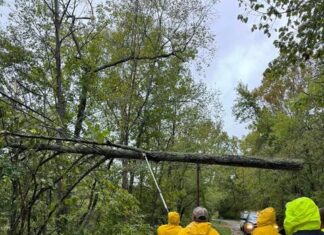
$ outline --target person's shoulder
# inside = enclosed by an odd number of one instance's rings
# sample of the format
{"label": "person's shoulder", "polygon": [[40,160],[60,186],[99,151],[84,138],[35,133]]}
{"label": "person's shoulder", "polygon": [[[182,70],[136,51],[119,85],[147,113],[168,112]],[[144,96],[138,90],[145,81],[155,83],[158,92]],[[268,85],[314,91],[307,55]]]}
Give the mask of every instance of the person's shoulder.
{"label": "person's shoulder", "polygon": [[157,229],[158,232],[164,229],[167,225],[160,225]]}
{"label": "person's shoulder", "polygon": [[186,234],[186,229],[181,227],[181,228],[178,233],[177,235],[186,235],[187,233]]}
{"label": "person's shoulder", "polygon": [[165,226],[163,223],[162,225],[158,226],[158,230],[159,229],[163,227],[165,227]]}
{"label": "person's shoulder", "polygon": [[210,233],[209,231],[208,235],[220,235],[220,234],[216,229],[212,228],[211,227]]}

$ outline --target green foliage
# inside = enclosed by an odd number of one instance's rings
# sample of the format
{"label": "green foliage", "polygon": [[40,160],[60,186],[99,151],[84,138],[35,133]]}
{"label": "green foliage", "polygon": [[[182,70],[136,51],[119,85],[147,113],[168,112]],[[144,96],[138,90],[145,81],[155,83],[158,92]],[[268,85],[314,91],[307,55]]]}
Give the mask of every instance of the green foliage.
{"label": "green foliage", "polygon": [[237,93],[239,94],[240,98],[236,100],[236,102],[233,108],[233,113],[237,119],[241,121],[242,122],[253,119],[257,116],[260,111],[260,108],[257,102],[256,96],[248,91],[248,87],[241,83],[237,86]]}
{"label": "green foliage", "polygon": [[[107,180],[100,180],[97,185],[98,186],[93,193],[94,197],[97,198],[96,209],[90,210],[84,205],[88,202],[87,192],[89,192],[88,184],[82,183],[78,189],[82,191],[74,196],[74,195],[66,201],[71,211],[70,216],[68,218],[69,228],[72,230],[66,231],[70,234],[135,234],[139,235],[151,233],[150,227],[145,224],[139,210],[139,206],[137,200],[126,191],[121,189]],[[83,217],[83,222],[78,220]]]}
{"label": "green foliage", "polygon": [[[317,202],[319,206],[323,205],[323,201],[320,197],[323,192],[323,145],[324,137],[322,129],[323,127],[322,101],[323,95],[318,93],[319,89],[323,90],[322,75],[313,76],[315,71],[323,71],[322,63],[316,63],[312,66],[299,68],[293,67],[287,70],[292,72],[285,75],[266,73],[261,86],[247,93],[254,96],[261,112],[257,113],[251,119],[255,121],[250,125],[251,131],[243,141],[241,147],[242,151],[248,155],[255,155],[270,158],[275,157],[286,158],[301,159],[305,162],[304,169],[299,172],[293,173],[286,172],[281,173],[271,172],[266,172],[259,170],[249,170],[258,174],[258,180],[252,177],[244,184],[253,186],[248,189],[249,197],[254,199],[248,203],[258,209],[268,206],[275,206],[279,214],[279,220],[283,220],[284,206],[287,201],[299,196],[308,196],[312,198]],[[247,105],[247,109],[255,107],[248,107],[250,104],[245,101],[247,91],[240,93],[242,95],[239,102],[236,107],[242,109]]]}
{"label": "green foliage", "polygon": [[218,234],[225,235],[231,235],[232,233],[231,234],[231,229],[225,226],[223,226],[225,225],[217,222],[214,222],[213,224],[218,232],[220,233]]}
{"label": "green foliage", "polygon": [[[278,0],[262,1],[243,1],[239,0],[240,6],[244,7],[247,13],[251,10],[259,16],[259,24],[252,25],[252,31],[259,29],[270,37],[272,29],[279,34],[274,43],[280,50],[279,57],[272,61],[264,73],[262,83],[259,88],[249,91],[242,84],[237,89],[239,97],[234,108],[237,120],[250,121],[250,132],[241,143],[241,148],[244,154],[262,156],[267,158],[278,157],[301,159],[305,162],[304,169],[296,173],[284,172],[280,173],[255,170],[247,170],[251,175],[244,184],[247,189],[248,197],[254,200],[247,202],[250,206],[258,209],[267,206],[274,206],[278,211],[279,223],[283,220],[284,206],[287,201],[299,196],[308,196],[314,199],[320,207],[324,205],[322,197],[324,189],[323,166],[323,144],[324,140],[323,129],[323,44],[324,38],[322,14],[324,5],[322,1],[284,1]],[[251,16],[247,14],[237,17],[242,21],[246,23]],[[280,23],[276,24],[275,19],[282,19]]]}
{"label": "green foliage", "polygon": [[259,24],[253,24],[251,31],[260,30],[270,37],[272,33],[271,31],[274,30],[278,36],[278,39],[274,41],[274,45],[280,49],[280,54],[288,58],[290,64],[294,64],[301,60],[307,60],[312,57],[315,58],[322,58],[323,54],[324,29],[320,26],[323,25],[323,19],[322,15],[324,8],[324,2],[315,0],[309,1],[281,0],[276,0],[260,1],[250,0],[248,1],[238,0],[240,6],[245,10],[246,14],[239,14],[238,19],[247,24],[249,16],[248,14],[252,11],[256,16],[258,18]]}
{"label": "green foliage", "polygon": [[10,161],[10,160],[6,154],[1,153],[0,164],[0,180],[3,177],[10,177],[14,175],[15,169],[15,168]]}
{"label": "green foliage", "polygon": [[105,141],[105,137],[106,139],[108,135],[110,130],[101,128],[100,124],[98,123],[97,122],[94,126],[91,122],[86,121],[85,123],[87,126],[87,130],[90,135],[89,138],[92,139],[96,140],[99,143],[104,143]]}
{"label": "green foliage", "polygon": [[[209,92],[205,86],[194,81],[187,63],[197,57],[198,51],[212,48],[212,35],[206,21],[215,1],[195,0],[154,2],[146,1],[113,1],[92,6],[86,1],[63,1],[53,0],[51,5],[44,1],[34,1],[16,0],[13,11],[9,18],[9,25],[0,38],[0,89],[6,96],[1,95],[0,129],[22,134],[24,138],[7,137],[4,143],[25,144],[28,148],[50,144],[75,148],[86,147],[96,150],[96,146],[68,141],[42,139],[42,136],[65,138],[86,138],[102,143],[109,141],[152,150],[198,151],[202,145],[204,152],[223,154],[236,148],[236,141],[231,139],[224,133],[219,115],[220,107],[216,94]],[[157,220],[165,216],[154,185],[145,165],[137,161],[121,162],[115,159],[112,165],[100,156],[71,154],[52,151],[34,151],[29,149],[1,148],[0,169],[1,183],[0,194],[0,226],[3,233],[16,234],[153,234],[151,225],[155,225]],[[187,217],[194,204],[192,193],[196,188],[192,183],[194,169],[183,165],[176,167],[171,164],[154,166],[162,187],[166,187],[166,197],[171,207],[182,211]],[[202,182],[202,193],[208,195],[203,201],[216,211],[216,203],[209,199],[213,195],[208,188],[213,182]],[[213,170],[207,169],[206,174],[211,175]]]}

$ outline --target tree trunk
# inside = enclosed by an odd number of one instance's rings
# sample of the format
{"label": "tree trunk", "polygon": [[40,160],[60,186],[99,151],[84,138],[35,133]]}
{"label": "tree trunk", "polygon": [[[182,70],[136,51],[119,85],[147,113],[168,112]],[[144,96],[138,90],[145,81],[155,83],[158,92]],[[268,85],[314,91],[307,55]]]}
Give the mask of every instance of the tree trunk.
{"label": "tree trunk", "polygon": [[[183,153],[167,152],[147,151],[127,146],[112,144],[113,147],[109,147],[98,144],[94,147],[81,145],[75,146],[65,146],[54,144],[37,144],[32,146],[28,145],[18,144],[18,140],[11,143],[5,143],[5,147],[18,148],[22,150],[51,151],[65,153],[101,155],[106,156],[108,160],[113,158],[124,159],[145,160],[143,153],[147,155],[148,160],[156,162],[162,162],[166,161],[171,162],[179,162],[207,164],[210,165],[222,165],[244,167],[261,168],[265,169],[284,170],[301,170],[303,167],[303,162],[299,160],[292,160],[272,159],[269,156],[268,159],[249,157],[238,155],[227,155],[219,156],[207,154],[195,153]],[[123,149],[116,149],[117,146]]]}
{"label": "tree trunk", "polygon": [[79,100],[80,98],[78,109],[77,118],[75,126],[74,137],[79,139],[82,128],[82,124],[85,116],[85,112],[87,103],[87,89],[86,85],[83,85],[81,89],[82,89]]}
{"label": "tree trunk", "polygon": [[61,44],[62,44],[60,35],[61,23],[59,11],[60,11],[59,4],[59,0],[55,0],[54,3],[55,8],[54,9],[54,15],[55,37],[55,71],[56,87],[57,107],[57,111],[60,118],[62,128],[63,126],[64,128],[65,118],[66,108],[63,89],[62,73],[61,69],[62,65],[61,58]]}
{"label": "tree trunk", "polygon": [[10,218],[9,222],[9,226],[8,235],[15,235],[17,234],[16,229],[18,228],[17,223],[17,202],[18,188],[18,184],[17,180],[13,179],[12,182],[12,186],[11,203]]}

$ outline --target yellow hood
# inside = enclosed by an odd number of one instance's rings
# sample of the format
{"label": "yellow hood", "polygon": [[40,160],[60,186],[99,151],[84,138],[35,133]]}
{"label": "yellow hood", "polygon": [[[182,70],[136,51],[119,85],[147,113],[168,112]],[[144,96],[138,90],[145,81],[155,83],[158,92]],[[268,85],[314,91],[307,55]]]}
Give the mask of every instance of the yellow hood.
{"label": "yellow hood", "polygon": [[302,197],[287,203],[286,206],[285,218],[284,223],[284,227],[287,235],[290,235],[298,231],[307,230],[320,230],[320,217],[318,208],[314,202],[310,198]]}
{"label": "yellow hood", "polygon": [[258,228],[260,226],[264,226],[274,224],[276,223],[276,218],[275,209],[271,207],[269,207],[263,210],[258,213],[257,224]]}
{"label": "yellow hood", "polygon": [[191,234],[198,235],[207,235],[211,229],[212,227],[211,223],[207,222],[202,222],[198,223],[196,222],[192,222],[186,227],[187,231],[187,233],[191,235]]}
{"label": "yellow hood", "polygon": [[179,225],[180,221],[180,215],[176,212],[169,212],[168,215],[168,224],[173,225]]}

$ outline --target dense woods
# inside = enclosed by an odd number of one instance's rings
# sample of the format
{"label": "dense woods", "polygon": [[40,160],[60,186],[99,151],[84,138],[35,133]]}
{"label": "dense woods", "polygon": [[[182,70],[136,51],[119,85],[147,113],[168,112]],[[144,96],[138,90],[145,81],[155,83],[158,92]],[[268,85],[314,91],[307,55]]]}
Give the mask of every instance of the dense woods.
{"label": "dense woods", "polygon": [[[206,54],[213,55],[215,44],[210,25],[215,19],[216,0],[127,0],[123,1],[59,0],[12,0],[11,14],[1,26],[0,43],[0,234],[154,234],[157,225],[165,221],[165,212],[152,178],[144,161],[135,161],[138,150],[143,150],[150,158],[161,157],[151,164],[169,208],[180,212],[184,224],[189,220],[192,209],[197,203],[196,173],[200,173],[199,200],[214,217],[238,218],[240,210],[252,209],[257,210],[267,206],[274,206],[282,219],[285,202],[298,196],[308,196],[324,207],[324,115],[323,20],[324,4],[320,1],[293,1],[269,0],[266,5],[257,1],[238,1],[244,12],[237,18],[248,24],[254,10],[261,24],[251,26],[253,30],[261,29],[267,35],[273,33],[279,36],[275,42],[281,53],[264,72],[261,85],[250,91],[244,83],[237,86],[238,97],[232,111],[238,121],[249,122],[249,134],[243,139],[229,136],[223,128],[222,105],[219,101],[219,92],[209,89],[204,83],[196,81],[191,72],[193,62],[203,67]],[[195,153],[200,157],[221,156],[225,162],[238,155],[257,156],[267,163],[279,158],[286,162],[296,159],[304,163],[301,171],[283,171],[233,167],[245,165],[239,161],[231,166],[202,165],[190,163],[161,161],[169,156],[156,154],[173,152],[188,154]],[[274,19],[284,17],[288,21],[277,28],[271,26]],[[136,157],[130,159],[117,157],[127,152]],[[0,6],[5,8],[6,0]]]}
{"label": "dense woods", "polygon": [[[252,25],[252,31],[260,30],[269,36],[273,33],[278,38],[273,42],[280,52],[278,58],[271,62],[264,73],[261,85],[255,89],[249,91],[244,83],[237,86],[238,99],[232,111],[238,120],[250,123],[250,132],[240,144],[241,150],[249,155],[278,156],[285,158],[293,157],[305,160],[304,170],[295,174],[272,172],[262,172],[258,170],[251,170],[250,174],[256,174],[258,177],[249,177],[250,182],[241,189],[248,193],[247,197],[256,208],[260,208],[271,205],[276,207],[282,218],[285,203],[292,198],[305,195],[313,198],[320,207],[324,205],[323,171],[324,167],[323,151],[324,133],[324,115],[323,111],[324,103],[324,29],[322,20],[324,5],[323,1],[292,1],[270,0],[265,3],[261,1],[239,1],[244,11],[238,18],[248,24],[250,16],[248,12],[254,12],[259,20],[259,25]],[[286,24],[276,24],[279,19],[285,19]],[[242,178],[245,172],[241,172]]]}

